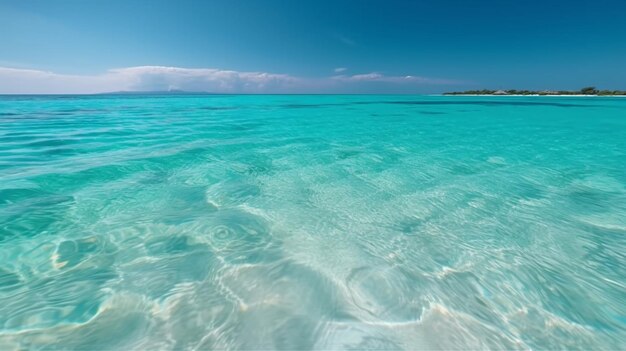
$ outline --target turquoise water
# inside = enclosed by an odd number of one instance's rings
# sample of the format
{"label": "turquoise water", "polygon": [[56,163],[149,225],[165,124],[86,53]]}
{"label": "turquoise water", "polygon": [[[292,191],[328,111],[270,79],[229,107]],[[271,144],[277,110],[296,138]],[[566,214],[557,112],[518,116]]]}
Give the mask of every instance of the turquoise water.
{"label": "turquoise water", "polygon": [[595,349],[623,349],[626,338],[626,98],[374,96],[205,96],[0,97],[0,349],[197,349]]}

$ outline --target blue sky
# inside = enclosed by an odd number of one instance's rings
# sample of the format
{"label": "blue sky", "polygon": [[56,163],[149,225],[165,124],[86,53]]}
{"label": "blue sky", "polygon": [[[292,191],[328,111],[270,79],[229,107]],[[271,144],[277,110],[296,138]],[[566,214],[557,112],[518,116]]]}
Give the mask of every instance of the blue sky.
{"label": "blue sky", "polygon": [[176,0],[0,0],[0,93],[83,92],[178,89],[223,92],[270,92],[425,93],[478,88],[575,89],[588,85],[611,89],[626,89],[626,0],[467,1],[435,0],[430,1],[260,0]]}

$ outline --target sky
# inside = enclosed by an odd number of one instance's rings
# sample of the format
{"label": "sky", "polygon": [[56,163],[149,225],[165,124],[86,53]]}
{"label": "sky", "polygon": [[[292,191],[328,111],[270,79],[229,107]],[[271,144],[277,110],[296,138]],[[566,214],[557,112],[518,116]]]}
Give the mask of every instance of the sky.
{"label": "sky", "polygon": [[472,0],[315,0],[0,0],[0,93],[93,93],[117,91],[149,91],[178,90],[220,93],[434,93],[470,89],[577,89],[589,85],[604,89],[626,89],[626,0]]}

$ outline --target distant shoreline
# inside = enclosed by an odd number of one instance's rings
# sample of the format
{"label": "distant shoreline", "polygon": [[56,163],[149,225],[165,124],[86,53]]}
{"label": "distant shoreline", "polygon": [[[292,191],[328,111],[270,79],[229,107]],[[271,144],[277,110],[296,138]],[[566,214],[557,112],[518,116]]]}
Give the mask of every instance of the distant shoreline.
{"label": "distant shoreline", "polygon": [[530,96],[535,97],[615,97],[626,98],[626,95],[598,95],[570,94],[471,94],[453,93],[455,94],[449,93],[443,93],[442,96],[473,96],[471,97],[479,96],[483,96],[506,97],[526,97]]}
{"label": "distant shoreline", "polygon": [[586,87],[579,90],[527,90],[509,89],[505,90],[501,89],[497,90],[486,89],[451,92],[447,92],[442,95],[487,96],[555,96],[559,97],[570,96],[580,97],[597,96],[626,96],[626,91],[620,90],[600,90],[595,88],[597,87],[589,86],[591,87]]}

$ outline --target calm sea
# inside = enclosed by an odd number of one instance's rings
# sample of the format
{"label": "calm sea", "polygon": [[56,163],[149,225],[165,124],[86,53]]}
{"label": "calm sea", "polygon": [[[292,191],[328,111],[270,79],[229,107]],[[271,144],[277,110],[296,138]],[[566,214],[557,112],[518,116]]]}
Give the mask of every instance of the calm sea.
{"label": "calm sea", "polygon": [[159,349],[406,349],[623,349],[626,338],[626,99],[569,97],[315,96],[104,96],[0,96],[0,349],[154,350]]}

